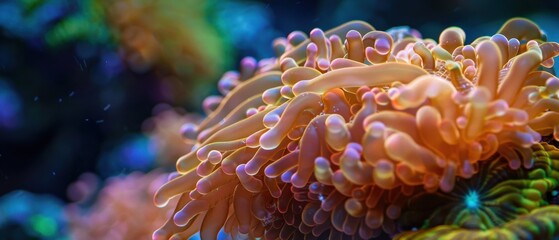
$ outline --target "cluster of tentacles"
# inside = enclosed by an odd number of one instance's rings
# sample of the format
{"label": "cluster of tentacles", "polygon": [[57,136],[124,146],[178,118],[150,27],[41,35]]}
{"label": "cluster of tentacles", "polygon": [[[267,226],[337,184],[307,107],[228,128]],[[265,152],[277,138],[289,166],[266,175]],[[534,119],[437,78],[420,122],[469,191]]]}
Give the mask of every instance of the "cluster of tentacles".
{"label": "cluster of tentacles", "polygon": [[[412,204],[426,194],[456,195],[466,182],[475,182],[484,171],[512,171],[500,177],[530,182],[520,194],[507,188],[525,186],[520,183],[499,187],[493,183],[483,183],[483,189],[500,189],[483,197],[513,202],[524,196],[540,205],[546,205],[534,199],[539,194],[547,194],[556,184],[555,171],[559,166],[548,161],[545,166],[531,156],[554,150],[537,148],[542,136],[553,134],[559,140],[559,81],[548,68],[554,66],[553,57],[559,55],[559,44],[547,42],[537,26],[526,19],[511,19],[494,36],[480,38],[465,46],[465,33],[455,26],[442,32],[438,41],[423,39],[416,31],[403,29],[377,31],[367,23],[355,21],[325,32],[316,28],[308,35],[295,31],[287,37],[273,42],[278,58],[258,61],[251,58],[243,59],[239,72],[227,72],[218,84],[223,97],[210,97],[203,104],[209,115],[201,124],[184,126],[184,134],[196,143],[193,151],[177,160],[178,176],[160,188],[154,199],[157,206],[165,206],[170,198],[180,195],[174,217],[153,234],[154,239],[185,239],[199,231],[203,239],[215,239],[221,228],[233,238],[297,239],[368,239],[381,236],[393,236],[406,228],[399,220],[410,220],[406,215],[408,209],[425,210]],[[491,218],[486,227],[499,226],[513,217],[508,213],[496,219],[484,215],[466,216],[463,221]],[[526,213],[536,207],[531,204],[517,214]],[[548,216],[534,212],[533,219]],[[523,177],[555,180],[524,180]],[[449,224],[437,218],[437,224]]]}

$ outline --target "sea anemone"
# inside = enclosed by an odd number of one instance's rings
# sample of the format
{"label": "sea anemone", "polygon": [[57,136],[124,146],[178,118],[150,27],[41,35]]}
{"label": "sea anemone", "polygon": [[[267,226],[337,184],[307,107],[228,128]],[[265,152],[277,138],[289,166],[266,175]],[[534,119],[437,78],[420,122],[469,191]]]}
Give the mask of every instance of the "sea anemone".
{"label": "sea anemone", "polygon": [[196,144],[194,150],[177,160],[177,170],[182,175],[160,188],[154,199],[157,206],[165,206],[170,198],[180,194],[174,217],[153,234],[154,239],[184,239],[199,231],[203,239],[215,239],[221,227],[232,236],[273,239],[291,239],[328,237],[332,239],[349,237],[369,239],[384,233],[392,235],[398,231],[398,221],[407,198],[421,192],[453,191],[457,177],[468,179],[480,171],[480,164],[498,156],[506,161],[511,170],[531,167],[532,146],[540,141],[542,135],[552,134],[559,139],[559,101],[557,97],[559,79],[544,70],[553,65],[553,57],[559,54],[559,44],[543,42],[541,32],[536,25],[525,19],[512,19],[494,36],[480,38],[465,46],[465,32],[455,26],[442,31],[438,43],[430,39],[420,39],[418,32],[402,30],[385,32],[376,30],[366,22],[352,21],[326,32],[314,28],[308,36],[301,32],[293,32],[286,38],[273,42],[279,58],[257,62],[249,58],[242,61],[240,73],[229,73],[219,82],[220,91],[226,96],[207,102],[205,108],[211,113],[202,123],[186,131]]}

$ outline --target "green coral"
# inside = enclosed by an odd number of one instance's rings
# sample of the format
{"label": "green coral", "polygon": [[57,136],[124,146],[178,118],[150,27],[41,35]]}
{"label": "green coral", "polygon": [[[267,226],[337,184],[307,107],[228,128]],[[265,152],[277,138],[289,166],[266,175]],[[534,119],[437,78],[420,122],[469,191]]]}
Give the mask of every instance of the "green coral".
{"label": "green coral", "polygon": [[106,20],[106,14],[100,1],[92,0],[77,1],[77,10],[54,25],[45,35],[45,40],[48,45],[52,47],[56,47],[77,40],[86,40],[95,44],[109,44],[114,43],[114,37]]}
{"label": "green coral", "polygon": [[[533,239],[535,235],[548,234],[559,237],[559,231],[548,226],[556,226],[559,219],[559,207],[546,207],[550,213],[546,214],[541,209],[549,204],[546,195],[559,186],[559,149],[546,143],[542,143],[532,146],[532,167],[528,169],[511,170],[507,161],[498,157],[487,161],[481,165],[478,173],[470,179],[458,179],[455,189],[451,193],[435,192],[431,193],[425,192],[412,197],[408,203],[408,210],[403,214],[402,223],[403,228],[420,227],[420,231],[409,231],[398,236],[402,239],[469,239],[473,237],[485,239],[509,239],[510,234],[516,235],[523,239]],[[532,220],[537,221],[532,224],[527,223]],[[548,225],[554,222],[556,225]]]}
{"label": "green coral", "polygon": [[500,226],[485,230],[462,228],[456,225],[444,225],[423,230],[405,232],[396,236],[395,239],[406,240],[418,239],[427,240],[440,240],[493,239],[559,239],[559,206],[553,205],[535,209],[528,214],[522,215],[515,219]]}

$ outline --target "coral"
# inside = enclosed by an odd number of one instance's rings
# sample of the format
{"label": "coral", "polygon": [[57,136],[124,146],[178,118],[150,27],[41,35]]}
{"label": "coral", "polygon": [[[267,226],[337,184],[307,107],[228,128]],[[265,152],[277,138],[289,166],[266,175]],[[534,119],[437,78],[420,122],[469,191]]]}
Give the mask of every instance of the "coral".
{"label": "coral", "polygon": [[429,228],[441,225],[451,225],[466,229],[473,229],[486,230],[501,226],[522,215],[527,214],[533,210],[549,204],[547,197],[559,184],[559,149],[546,143],[532,145],[533,152],[532,157],[532,167],[528,169],[524,168],[513,171],[508,167],[507,162],[499,157],[481,164],[479,172],[470,179],[457,179],[457,184],[451,193],[445,193],[440,191],[432,193],[426,192],[415,195],[407,202],[408,208],[402,216],[400,223],[408,228],[416,227]]}
{"label": "coral", "polygon": [[121,72],[121,59],[132,70],[138,73],[153,72],[161,82],[156,93],[162,97],[161,101],[183,104],[192,101],[198,103],[202,99],[191,99],[187,98],[195,95],[192,90],[209,92],[210,86],[219,75],[231,62],[228,45],[225,44],[227,36],[223,36],[209,20],[216,10],[211,9],[207,0],[184,1],[162,0],[63,0],[41,1],[33,0],[27,1],[7,0],[0,3],[0,12],[4,13],[0,19],[0,28],[10,36],[15,36],[27,41],[34,47],[39,46],[60,49],[70,46],[75,47],[76,62],[83,68],[94,68],[98,63],[109,78]]}
{"label": "coral", "polygon": [[174,100],[179,103],[194,100],[185,98],[191,96],[196,96],[191,89],[207,91],[208,86],[204,86],[207,82],[214,83],[213,81],[229,62],[227,46],[223,44],[223,39],[207,20],[206,0],[182,1],[165,0],[161,1],[147,0],[134,1],[130,0],[123,0],[115,1],[105,0],[101,3],[107,15],[107,20],[114,32],[120,45],[121,53],[131,69],[137,72],[144,72],[153,67],[157,70],[158,76],[166,81],[165,87],[160,93],[166,95],[167,99]]}
{"label": "coral", "polygon": [[438,239],[444,240],[488,239],[558,239],[559,233],[557,226],[559,226],[559,206],[547,206],[545,207],[533,209],[530,213],[524,214],[513,220],[504,224],[499,227],[495,227],[485,230],[461,228],[455,225],[442,225],[430,229],[406,232],[399,235],[394,239],[405,240],[420,239],[425,240]]}
{"label": "coral", "polygon": [[111,34],[111,30],[106,21],[106,14],[100,1],[90,0],[84,0],[82,1],[50,1],[50,3],[35,1],[35,4],[44,7],[52,4],[52,2],[57,2],[65,8],[54,12],[65,13],[64,17],[59,19],[46,29],[44,36],[44,40],[50,47],[58,47],[78,40],[94,44],[98,44],[113,45],[115,37]]}
{"label": "coral", "polygon": [[[146,174],[135,172],[128,175],[109,178],[106,184],[99,192],[97,197],[92,199],[95,194],[96,181],[94,175],[88,174],[83,176],[69,188],[69,196],[78,202],[67,205],[66,211],[70,232],[73,239],[147,239],[153,231],[169,217],[172,209],[168,208],[161,210],[152,205],[150,200],[152,195],[167,179],[167,175],[157,170]],[[88,202],[93,202],[91,206],[86,207]]]}
{"label": "coral", "polygon": [[[204,108],[210,115],[196,127],[192,126],[184,131],[195,143],[195,149],[177,160],[177,170],[181,175],[160,188],[153,199],[156,205],[164,207],[172,196],[181,195],[174,217],[152,235],[154,239],[185,238],[199,231],[202,239],[215,239],[221,227],[235,239],[241,237],[274,239],[341,238],[367,239],[385,234],[392,236],[399,231],[398,220],[405,207],[406,199],[423,192],[453,192],[458,178],[468,179],[480,172],[480,165],[497,157],[505,161],[512,172],[531,167],[532,146],[538,143],[543,135],[553,134],[559,139],[559,101],[557,97],[559,79],[544,70],[553,65],[553,57],[559,55],[559,44],[543,42],[541,32],[536,25],[525,19],[512,19],[494,36],[480,38],[465,46],[465,32],[455,26],[441,32],[438,43],[430,39],[421,39],[416,31],[401,29],[385,32],[376,30],[366,22],[354,21],[325,32],[314,28],[308,36],[301,32],[293,32],[287,38],[273,41],[278,59],[257,61],[251,58],[243,59],[239,73],[229,72],[219,81],[219,88],[224,97],[214,97],[204,102]],[[469,205],[477,206],[477,196],[471,194]]]}

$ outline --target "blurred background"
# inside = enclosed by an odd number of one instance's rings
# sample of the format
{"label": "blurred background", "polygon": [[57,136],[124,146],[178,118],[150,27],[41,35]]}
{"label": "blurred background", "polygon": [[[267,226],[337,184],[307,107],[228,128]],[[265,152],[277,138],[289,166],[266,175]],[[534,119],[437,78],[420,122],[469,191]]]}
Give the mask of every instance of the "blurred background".
{"label": "blurred background", "polygon": [[[175,159],[189,150],[190,146],[181,140],[181,126],[185,123],[199,121],[204,115],[200,105],[207,95],[217,94],[216,83],[225,71],[237,69],[240,59],[248,55],[258,59],[273,57],[272,40],[296,30],[307,32],[316,27],[328,29],[350,20],[365,20],[381,31],[398,25],[418,29],[424,37],[437,39],[440,32],[448,26],[458,26],[465,30],[468,43],[477,37],[494,34],[507,19],[520,16],[534,20],[547,34],[548,41],[559,41],[559,1],[461,0],[431,1],[331,0],[296,1],[286,0],[251,1],[226,0],[0,0],[0,239],[70,239],[74,238],[87,239],[142,239],[146,232],[132,233],[133,225],[114,227],[122,223],[106,219],[123,219],[104,212],[103,208],[117,208],[132,214],[140,208],[150,208],[152,192],[174,168]],[[98,223],[96,229],[86,226],[88,221]]]}

